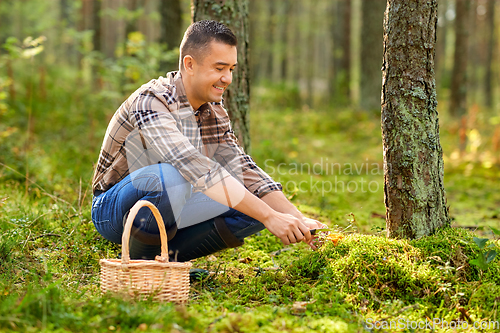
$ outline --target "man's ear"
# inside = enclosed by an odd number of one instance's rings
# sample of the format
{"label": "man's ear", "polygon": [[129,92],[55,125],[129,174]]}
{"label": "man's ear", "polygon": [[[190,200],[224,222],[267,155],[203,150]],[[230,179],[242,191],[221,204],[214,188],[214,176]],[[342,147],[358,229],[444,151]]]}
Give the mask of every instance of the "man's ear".
{"label": "man's ear", "polygon": [[189,74],[191,74],[193,73],[195,61],[193,57],[189,55],[186,55],[183,59],[183,63],[184,71]]}

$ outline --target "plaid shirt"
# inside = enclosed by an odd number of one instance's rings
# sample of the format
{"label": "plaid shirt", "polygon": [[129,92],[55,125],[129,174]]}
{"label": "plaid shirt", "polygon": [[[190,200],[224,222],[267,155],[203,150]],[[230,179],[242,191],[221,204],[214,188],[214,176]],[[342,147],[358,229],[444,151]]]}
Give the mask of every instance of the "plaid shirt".
{"label": "plaid shirt", "polygon": [[194,192],[204,191],[231,174],[242,182],[247,189],[259,198],[272,191],[282,190],[281,184],[273,181],[269,175],[259,168],[249,155],[245,154],[232,130],[228,115],[221,103],[204,103],[195,113],[188,101],[181,78],[180,72],[170,72],[164,77],[152,80],[135,91],[117,110],[108,125],[93,179],[93,191],[106,191],[132,172],[148,165],[159,163],[168,163],[174,166],[187,181],[192,184]]}

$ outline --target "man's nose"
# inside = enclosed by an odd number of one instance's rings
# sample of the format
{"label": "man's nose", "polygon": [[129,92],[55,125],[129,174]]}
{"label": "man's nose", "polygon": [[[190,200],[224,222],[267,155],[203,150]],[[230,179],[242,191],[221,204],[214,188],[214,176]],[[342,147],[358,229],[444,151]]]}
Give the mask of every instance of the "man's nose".
{"label": "man's nose", "polygon": [[230,71],[226,71],[221,78],[221,82],[222,82],[227,85],[231,84],[232,80],[232,72]]}

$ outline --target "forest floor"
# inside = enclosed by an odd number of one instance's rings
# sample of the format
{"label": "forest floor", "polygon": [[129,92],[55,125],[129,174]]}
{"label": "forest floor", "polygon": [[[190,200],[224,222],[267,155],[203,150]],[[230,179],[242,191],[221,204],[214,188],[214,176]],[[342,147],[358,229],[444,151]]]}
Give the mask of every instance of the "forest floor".
{"label": "forest floor", "polygon": [[10,155],[0,167],[0,330],[44,332],[94,332],[109,331],[132,332],[321,332],[423,331],[433,328],[435,332],[474,331],[480,324],[485,332],[494,331],[500,320],[497,310],[500,303],[500,266],[498,257],[489,263],[475,264],[499,249],[498,236],[492,231],[500,229],[499,152],[494,150],[490,140],[493,135],[492,117],[478,113],[474,123],[469,123],[464,152],[456,150],[460,140],[460,126],[443,116],[441,120],[441,140],[445,157],[445,185],[453,226],[423,239],[410,241],[386,239],[381,137],[379,116],[348,109],[313,110],[276,107],[272,98],[255,100],[251,113],[252,155],[257,163],[284,186],[285,193],[304,214],[324,222],[336,231],[317,252],[302,244],[284,246],[267,230],[246,239],[243,246],[195,260],[192,266],[207,269],[214,274],[206,279],[192,284],[188,303],[184,306],[126,299],[101,294],[99,280],[99,258],[117,258],[122,248],[104,240],[95,230],[90,217],[90,177],[107,121],[71,118],[63,112],[39,115],[28,147],[8,146]]}

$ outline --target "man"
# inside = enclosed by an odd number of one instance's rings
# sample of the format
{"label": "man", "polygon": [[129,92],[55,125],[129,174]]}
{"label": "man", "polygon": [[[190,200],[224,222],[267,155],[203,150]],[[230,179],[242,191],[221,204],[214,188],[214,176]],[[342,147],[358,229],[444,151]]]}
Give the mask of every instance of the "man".
{"label": "man", "polygon": [[[93,180],[92,220],[99,233],[110,241],[121,243],[124,221],[130,208],[139,200],[148,200],[158,208],[164,220],[169,240],[168,245],[172,260],[185,261],[207,255],[223,249],[242,245],[244,238],[265,228],[278,237],[285,245],[302,241],[312,242],[311,229],[323,227],[321,223],[304,217],[283,195],[281,185],[273,181],[240,147],[230,125],[228,116],[222,105],[223,93],[232,80],[232,73],[237,65],[237,40],[233,33],[224,25],[215,21],[201,21],[193,24],[187,29],[180,47],[180,71],[167,74],[142,86],[127,99],[114,114],[107,129]],[[131,258],[153,259],[160,251],[159,230],[151,212],[144,207],[134,219],[130,250]]]}

